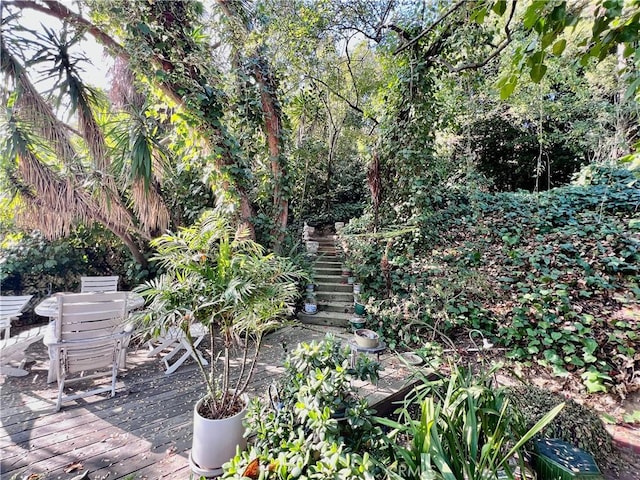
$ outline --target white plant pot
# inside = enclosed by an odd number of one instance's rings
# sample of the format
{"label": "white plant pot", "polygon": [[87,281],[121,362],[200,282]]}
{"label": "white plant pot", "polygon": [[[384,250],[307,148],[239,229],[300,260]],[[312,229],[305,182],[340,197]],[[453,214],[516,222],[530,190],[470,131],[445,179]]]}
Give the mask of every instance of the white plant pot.
{"label": "white plant pot", "polygon": [[231,417],[212,420],[203,417],[197,412],[204,399],[200,399],[194,407],[193,438],[192,449],[189,457],[191,469],[198,477],[203,476],[207,478],[218,476],[222,474],[222,465],[235,456],[237,447],[241,450],[246,449],[245,429],[243,422],[247,409],[249,399],[247,395],[243,395],[242,399],[245,404],[245,408],[237,414]]}

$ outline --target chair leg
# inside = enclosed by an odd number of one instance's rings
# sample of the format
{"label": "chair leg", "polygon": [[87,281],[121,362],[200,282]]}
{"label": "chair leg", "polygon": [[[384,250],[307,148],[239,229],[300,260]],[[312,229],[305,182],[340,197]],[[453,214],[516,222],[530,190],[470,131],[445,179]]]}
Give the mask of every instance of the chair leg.
{"label": "chair leg", "polygon": [[171,343],[167,344],[167,348],[172,347],[173,345],[173,349],[164,356],[163,359],[166,363],[182,350],[182,347],[179,339],[177,338],[173,338],[172,340],[171,338]]}
{"label": "chair leg", "polygon": [[156,355],[166,348],[168,348],[175,340],[171,337],[165,337],[160,339],[160,341],[158,345],[154,347],[151,341],[148,342],[148,344],[150,351],[148,352],[147,357],[151,357]]}
{"label": "chair leg", "polygon": [[[186,350],[184,354],[177,360],[171,365],[165,360],[165,365],[167,368],[165,372],[165,374],[170,374],[174,372],[190,357],[191,353],[189,350]],[[178,347],[174,352],[180,349]]]}
{"label": "chair leg", "polygon": [[56,412],[60,411],[61,407],[64,384],[65,380],[63,376],[59,376],[58,381],[58,394],[56,406]]}
{"label": "chair leg", "polygon": [[118,363],[120,362],[114,362],[114,364],[112,370],[111,394],[112,399],[115,395],[116,393],[116,378],[118,371]]}
{"label": "chair leg", "polygon": [[205,359],[197,348],[204,338],[204,336],[199,336],[194,343],[193,347],[193,354],[194,358],[197,355],[200,359],[201,363],[206,366],[208,365],[208,361]]}
{"label": "chair leg", "polygon": [[48,372],[47,383],[53,383],[57,378],[57,370],[59,361],[57,357],[56,349],[49,346],[49,355],[50,359]]}

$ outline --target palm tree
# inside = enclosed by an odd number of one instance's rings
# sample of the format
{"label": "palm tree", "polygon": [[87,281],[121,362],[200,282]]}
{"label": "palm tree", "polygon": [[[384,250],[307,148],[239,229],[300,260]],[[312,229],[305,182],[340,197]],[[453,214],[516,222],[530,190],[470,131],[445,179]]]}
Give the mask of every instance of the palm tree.
{"label": "palm tree", "polygon": [[[149,188],[140,171],[131,177],[123,176],[115,167],[124,165],[122,157],[131,156],[131,151],[115,151],[109,146],[104,122],[99,120],[106,110],[106,100],[100,92],[84,84],[79,73],[79,60],[69,55],[70,47],[79,40],[77,35],[68,35],[66,28],[59,34],[46,28],[43,33],[33,32],[31,47],[37,47],[38,54],[29,59],[33,63],[49,62],[58,79],[56,86],[69,101],[71,112],[77,120],[77,129],[71,127],[59,119],[50,104],[34,87],[13,46],[5,41],[5,35],[0,40],[0,70],[13,84],[13,89],[5,92],[6,117],[3,125],[4,137],[1,157],[6,186],[18,199],[20,207],[18,214],[23,225],[40,229],[46,237],[52,238],[67,235],[75,223],[100,222],[123,241],[139,264],[146,265],[146,260],[141,250],[153,232],[164,231],[169,225],[168,211],[156,186]],[[152,142],[139,131],[136,145],[149,146]],[[120,155],[120,162],[113,164],[114,152]],[[141,183],[148,187],[135,189]],[[122,117],[114,120],[127,121]]]}

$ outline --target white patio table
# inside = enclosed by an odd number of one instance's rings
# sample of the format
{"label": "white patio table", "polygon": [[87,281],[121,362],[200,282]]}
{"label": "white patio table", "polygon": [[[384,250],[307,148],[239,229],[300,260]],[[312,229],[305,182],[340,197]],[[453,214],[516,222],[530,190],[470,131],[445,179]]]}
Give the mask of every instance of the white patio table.
{"label": "white patio table", "polygon": [[[34,310],[36,314],[54,319],[58,316],[58,305],[57,296],[65,293],[56,293],[41,301],[35,308]],[[130,311],[140,308],[144,305],[144,298],[135,292],[129,291],[127,292],[127,307]]]}
{"label": "white patio table", "polygon": [[[54,329],[55,320],[58,316],[58,296],[66,292],[60,292],[52,295],[41,301],[34,309],[35,313],[41,316],[49,317],[50,321],[46,332],[43,339],[43,343],[48,347],[54,340],[55,336]],[[136,293],[131,291],[127,291],[127,309],[130,311],[143,307],[145,302],[143,297]],[[50,365],[47,382],[52,384],[56,379],[56,373],[55,368],[52,368],[54,364],[54,354],[49,347]],[[122,352],[123,357],[121,360],[121,366],[126,366],[126,347]],[[133,332],[133,325],[125,327]]]}

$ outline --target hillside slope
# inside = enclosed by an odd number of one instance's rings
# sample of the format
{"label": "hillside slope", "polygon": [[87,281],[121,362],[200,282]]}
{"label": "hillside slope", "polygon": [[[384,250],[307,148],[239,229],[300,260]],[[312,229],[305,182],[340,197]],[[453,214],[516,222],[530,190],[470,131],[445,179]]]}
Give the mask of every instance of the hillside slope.
{"label": "hillside slope", "polygon": [[[496,344],[507,348],[509,358],[536,361],[558,376],[579,375],[588,391],[613,390],[623,396],[640,386],[640,183],[630,170],[599,167],[585,170],[581,182],[538,194],[523,193],[477,194],[444,198],[420,226],[423,235],[398,237],[387,244],[387,257],[382,259],[382,241],[370,238],[346,237],[350,260],[369,294],[369,313],[376,319],[380,332],[395,346],[420,346],[428,338],[436,338],[433,327],[449,335],[466,334],[471,329],[479,329]],[[389,262],[390,294],[385,291],[384,272],[380,272],[380,260]],[[354,226],[345,233],[357,233],[357,221]]]}

